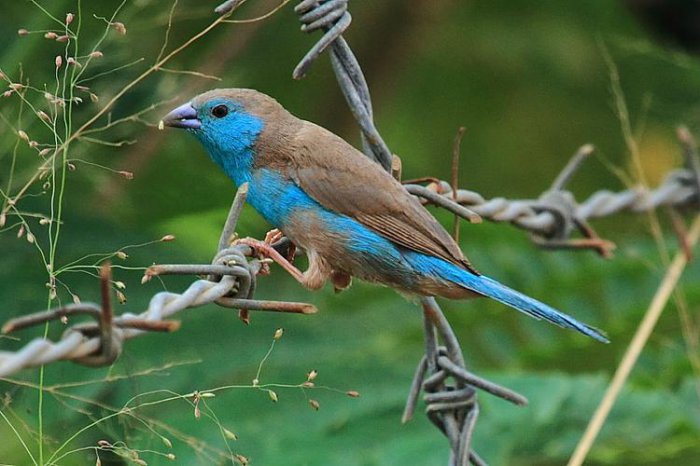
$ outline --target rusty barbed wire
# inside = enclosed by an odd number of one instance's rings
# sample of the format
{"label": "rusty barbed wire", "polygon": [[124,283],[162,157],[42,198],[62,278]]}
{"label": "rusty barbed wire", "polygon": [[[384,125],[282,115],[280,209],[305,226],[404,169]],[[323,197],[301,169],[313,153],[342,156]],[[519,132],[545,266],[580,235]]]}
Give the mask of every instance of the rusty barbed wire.
{"label": "rusty barbed wire", "polygon": [[[563,169],[550,188],[537,199],[510,200],[502,197],[487,199],[475,191],[459,189],[454,193],[450,183],[436,179],[420,179],[428,184],[424,186],[409,181],[405,186],[408,191],[422,198],[423,203],[438,205],[472,222],[475,215],[494,222],[508,222],[531,233],[531,238],[537,245],[547,248],[593,249],[605,257],[610,257],[615,244],[599,237],[588,223],[590,219],[600,218],[626,211],[634,213],[646,212],[661,207],[669,207],[677,209],[696,208],[700,205],[700,180],[699,159],[693,138],[687,128],[681,127],[678,131],[678,136],[688,168],[674,170],[668,174],[660,185],[653,189],[641,186],[617,192],[602,190],[596,192],[583,202],[577,203],[574,194],[564,188],[575,172],[595,149],[589,144],[582,146]],[[580,233],[585,238],[571,239],[576,232]],[[460,211],[459,206],[468,208],[468,213]]]}
{"label": "rusty barbed wire", "polygon": [[[237,192],[219,242],[218,252],[211,264],[155,265],[147,270],[145,277],[170,274],[207,275],[207,279],[196,280],[182,293],[161,292],[153,296],[146,311],[139,314],[126,313],[114,318],[109,297],[110,268],[104,267],[101,274],[102,304],[75,304],[10,320],[1,330],[6,333],[53,320],[85,315],[95,319],[95,323],[80,323],[69,326],[57,342],[41,338],[34,339],[16,352],[0,351],[0,378],[24,369],[65,359],[91,366],[109,365],[118,358],[126,340],[155,331],[175,331],[180,323],[168,319],[182,310],[210,303],[237,309],[242,320],[248,321],[248,310],[267,310],[308,314],[317,312],[311,304],[252,299],[257,275],[267,269],[266,260],[260,260],[249,246],[230,242],[245,199],[245,184]],[[599,191],[580,204],[564,186],[594,148],[589,144],[581,147],[547,191],[537,199],[513,200],[502,198],[486,199],[478,193],[464,189],[454,191],[450,183],[433,178],[408,181],[405,188],[425,203],[435,204],[471,222],[479,222],[483,218],[496,222],[507,222],[530,233],[535,244],[550,248],[593,249],[608,257],[614,245],[596,234],[587,220],[616,214],[622,211],[641,212],[662,206],[697,209],[700,205],[700,159],[690,133],[682,127],[678,133],[688,167],[670,173],[662,184],[654,189],[640,187],[619,192]],[[451,446],[450,466],[481,465],[486,463],[471,449],[471,439],[479,411],[476,395],[478,389],[520,406],[527,404],[525,397],[471,374],[467,369],[458,340],[434,298],[422,298],[426,352],[419,364],[412,382],[402,420],[406,423],[414,414],[421,392],[425,392],[426,415],[447,438]],[[305,32],[324,31],[323,35],[294,69],[293,78],[301,79],[316,59],[330,46],[331,63],[340,87],[362,133],[363,148],[366,155],[400,178],[400,159],[392,154],[375,127],[369,89],[358,62],[342,34],[352,22],[347,0],[301,0],[295,8]],[[218,14],[228,14],[246,0],[228,0],[215,9]],[[290,242],[282,240],[272,245],[277,249],[288,247]],[[571,239],[577,231],[583,238]]]}
{"label": "rusty barbed wire", "polygon": [[146,270],[143,283],[154,276],[171,274],[208,275],[208,279],[195,280],[183,293],[161,292],[153,296],[146,311],[139,314],[125,313],[113,318],[110,296],[111,275],[109,266],[103,266],[101,273],[102,306],[91,303],[74,304],[51,310],[28,315],[11,320],[2,327],[2,333],[6,334],[32,326],[59,319],[65,322],[70,318],[81,315],[86,315],[95,318],[96,323],[78,323],[67,328],[59,340],[55,342],[44,338],[36,338],[16,352],[0,351],[0,377],[6,377],[24,368],[39,366],[61,360],[68,360],[88,366],[102,366],[111,364],[120,356],[125,341],[154,331],[173,331],[180,327],[178,321],[166,320],[182,310],[212,303],[225,307],[239,309],[239,316],[247,323],[249,310],[258,310],[309,314],[316,313],[316,308],[308,303],[285,302],[252,299],[257,275],[264,270],[266,263],[256,258],[247,260],[255,254],[249,246],[241,244],[230,246],[230,240],[245,200],[248,186],[244,184],[239,189],[232,204],[219,244],[219,250],[211,264],[194,265],[188,264],[154,265]]}
{"label": "rusty barbed wire", "polygon": [[[582,146],[552,184],[538,199],[510,200],[503,198],[486,199],[476,192],[457,188],[455,171],[452,184],[436,179],[422,179],[429,182],[427,186],[409,182],[405,184],[407,190],[420,198],[423,203],[438,205],[471,222],[480,222],[482,217],[495,222],[507,222],[529,232],[533,243],[546,248],[593,249],[604,257],[611,257],[614,243],[601,238],[589,224],[589,219],[611,215],[621,211],[642,212],[661,206],[677,208],[700,205],[700,159],[690,133],[682,127],[678,132],[686,160],[687,169],[674,171],[654,190],[643,187],[617,192],[599,191],[579,205],[575,197],[565,186],[582,163],[593,151],[593,145]],[[426,414],[448,439],[451,447],[450,466],[464,466],[470,463],[478,465],[485,464],[471,449],[471,435],[479,412],[474,389],[479,388],[518,404],[525,404],[525,399],[505,389],[488,390],[493,384],[484,384],[466,370],[462,352],[451,328],[434,299],[427,298],[422,301],[424,310],[426,353],[416,373],[404,413],[404,421],[412,416],[421,389],[425,392]],[[313,62],[330,46],[331,63],[339,86],[361,130],[364,153],[397,178],[401,179],[401,159],[391,153],[374,125],[371,100],[366,80],[357,60],[342,34],[352,22],[347,0],[301,0],[295,8],[304,32],[323,31],[323,36],[307,53],[294,70],[293,77],[298,80],[304,76]],[[436,332],[446,343],[446,351],[437,347]],[[456,380],[456,385],[445,384],[447,376]],[[456,156],[453,162],[453,170],[457,168]],[[577,231],[582,237],[572,238]]]}
{"label": "rusty barbed wire", "polygon": [[[474,385],[471,381],[478,379],[467,371],[459,344],[450,326],[434,298],[424,298],[422,302],[424,311],[426,355],[420,364],[412,385],[403,418],[405,423],[412,416],[421,389],[425,391],[426,413],[429,418],[448,439],[451,449],[449,466],[465,466],[470,463],[478,465],[486,464],[471,448],[471,439],[478,413]],[[301,0],[295,8],[301,22],[303,32],[324,31],[324,35],[308,52],[294,70],[293,77],[298,80],[303,77],[313,62],[329,45],[332,66],[336,79],[352,113],[361,129],[363,149],[365,154],[400,180],[401,160],[391,152],[374,125],[371,99],[366,80],[357,60],[342,34],[351,23],[351,15],[347,10],[348,0]],[[472,210],[423,186],[414,185],[406,187],[409,191],[437,204],[472,222],[480,221],[479,215]],[[446,343],[447,352],[441,352],[437,344],[436,331]],[[498,396],[511,391],[499,387],[493,393]],[[456,379],[456,386],[445,382],[448,377]],[[519,400],[525,400],[520,395],[512,394]],[[489,382],[488,386],[498,387]]]}

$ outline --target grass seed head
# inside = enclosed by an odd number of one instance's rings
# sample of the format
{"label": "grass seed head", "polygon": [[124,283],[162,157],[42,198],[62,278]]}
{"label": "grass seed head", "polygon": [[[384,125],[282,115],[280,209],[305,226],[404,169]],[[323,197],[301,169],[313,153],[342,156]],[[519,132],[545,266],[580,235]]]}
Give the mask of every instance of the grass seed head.
{"label": "grass seed head", "polygon": [[126,35],[126,29],[125,25],[121,22],[114,22],[109,25],[115,30],[115,31],[122,35]]}

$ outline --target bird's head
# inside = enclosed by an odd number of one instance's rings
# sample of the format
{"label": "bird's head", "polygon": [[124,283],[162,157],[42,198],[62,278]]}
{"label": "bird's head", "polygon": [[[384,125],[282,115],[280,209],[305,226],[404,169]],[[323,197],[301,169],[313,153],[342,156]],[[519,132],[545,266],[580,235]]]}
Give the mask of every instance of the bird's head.
{"label": "bird's head", "polygon": [[266,95],[250,89],[217,89],[198,95],[189,102],[174,109],[163,118],[162,122],[164,126],[186,129],[197,137],[215,161],[233,178],[235,170],[239,170],[242,163],[249,163],[254,155],[254,147],[265,127],[277,119],[279,114],[286,112],[275,100]]}

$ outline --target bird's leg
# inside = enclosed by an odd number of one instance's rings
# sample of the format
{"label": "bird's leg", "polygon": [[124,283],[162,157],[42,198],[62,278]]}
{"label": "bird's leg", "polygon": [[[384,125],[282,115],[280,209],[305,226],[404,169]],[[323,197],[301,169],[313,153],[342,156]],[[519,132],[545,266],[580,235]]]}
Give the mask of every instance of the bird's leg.
{"label": "bird's leg", "polygon": [[272,247],[270,243],[252,238],[243,238],[236,241],[235,244],[243,244],[249,246],[256,253],[267,258],[271,259],[278,264],[298,281],[305,285],[304,274],[276,250]]}

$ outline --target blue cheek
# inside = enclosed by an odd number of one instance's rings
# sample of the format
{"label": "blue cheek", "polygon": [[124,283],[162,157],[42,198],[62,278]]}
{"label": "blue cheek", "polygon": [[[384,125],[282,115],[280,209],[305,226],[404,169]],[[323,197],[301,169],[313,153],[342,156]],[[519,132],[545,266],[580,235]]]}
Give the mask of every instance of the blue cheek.
{"label": "blue cheek", "polygon": [[216,119],[208,115],[202,117],[203,127],[199,130],[194,131],[196,136],[204,146],[214,162],[218,164],[233,181],[238,185],[250,180],[253,160],[255,155],[254,150],[254,145],[264,128],[264,122],[259,118],[243,112],[235,112],[222,119]]}

